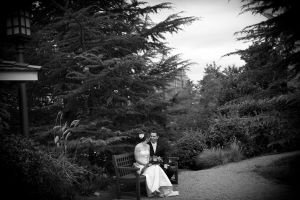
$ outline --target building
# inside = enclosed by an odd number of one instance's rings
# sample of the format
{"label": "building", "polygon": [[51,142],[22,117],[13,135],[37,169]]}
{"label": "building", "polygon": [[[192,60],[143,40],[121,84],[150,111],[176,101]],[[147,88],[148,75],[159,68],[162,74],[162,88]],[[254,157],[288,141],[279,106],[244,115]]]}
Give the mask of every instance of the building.
{"label": "building", "polygon": [[172,82],[171,80],[168,85],[165,89],[164,92],[164,96],[167,100],[172,98],[173,97],[177,94],[184,90],[184,89],[187,85],[187,83],[189,79],[186,74],[185,70],[180,70]]}

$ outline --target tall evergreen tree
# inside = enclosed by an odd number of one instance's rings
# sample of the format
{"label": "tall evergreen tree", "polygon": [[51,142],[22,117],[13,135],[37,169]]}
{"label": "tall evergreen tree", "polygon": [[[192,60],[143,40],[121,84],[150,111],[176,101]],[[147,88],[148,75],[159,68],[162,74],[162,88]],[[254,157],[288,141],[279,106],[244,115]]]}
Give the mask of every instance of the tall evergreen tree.
{"label": "tall evergreen tree", "polygon": [[164,125],[165,119],[163,112],[166,104],[157,91],[161,91],[171,79],[175,76],[177,71],[188,66],[190,62],[180,60],[178,55],[170,55],[171,50],[165,43],[164,33],[177,33],[183,26],[197,20],[193,17],[181,17],[177,14],[171,15],[161,22],[156,24],[150,20],[149,15],[171,7],[171,3],[163,3],[153,6],[147,6],[145,2],[120,0],[108,1],[86,1],[82,0],[76,1],[51,0],[34,2],[33,7],[34,36],[30,47],[27,52],[29,62],[43,65],[43,70],[41,76],[43,78],[39,85],[33,86],[31,91],[37,91],[41,95],[34,98],[33,104],[38,105],[44,109],[50,106],[58,105],[64,108],[65,115],[70,120],[77,117],[108,123],[110,127],[117,127],[134,126],[138,124],[153,123]]}
{"label": "tall evergreen tree", "polygon": [[[294,81],[293,83],[298,82],[297,86],[299,91],[299,72],[300,53],[299,48],[300,42],[300,32],[295,23],[295,19],[299,19],[299,6],[298,1],[294,0],[284,1],[286,0],[275,0],[277,1],[269,0],[241,0],[244,4],[243,8],[243,12],[251,12],[254,14],[261,14],[266,16],[266,20],[261,22],[257,24],[252,25],[245,28],[240,33],[245,35],[239,38],[241,40],[251,40],[256,42],[260,44],[266,43],[268,45],[280,55],[281,59],[273,62],[273,70],[280,71],[286,70],[287,81]],[[298,80],[292,80],[296,78]]]}

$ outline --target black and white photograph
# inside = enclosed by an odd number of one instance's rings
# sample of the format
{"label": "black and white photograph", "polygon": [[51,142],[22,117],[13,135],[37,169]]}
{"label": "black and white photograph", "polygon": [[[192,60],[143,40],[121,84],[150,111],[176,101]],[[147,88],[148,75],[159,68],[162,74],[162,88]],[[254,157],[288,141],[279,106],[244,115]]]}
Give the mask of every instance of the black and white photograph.
{"label": "black and white photograph", "polygon": [[300,8],[298,0],[4,0],[0,9],[0,158],[1,200],[25,199],[36,200],[264,200],[292,200],[300,198]]}

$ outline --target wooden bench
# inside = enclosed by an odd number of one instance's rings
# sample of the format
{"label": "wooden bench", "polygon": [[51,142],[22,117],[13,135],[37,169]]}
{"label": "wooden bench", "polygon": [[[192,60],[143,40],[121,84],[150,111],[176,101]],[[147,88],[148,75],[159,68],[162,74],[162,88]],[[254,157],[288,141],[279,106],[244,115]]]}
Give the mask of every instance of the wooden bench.
{"label": "wooden bench", "polygon": [[[116,175],[117,193],[117,197],[120,198],[121,196],[121,183],[135,183],[136,185],[136,196],[137,200],[140,200],[140,183],[146,181],[146,176],[137,174],[138,168],[133,167],[133,163],[135,162],[134,153],[124,153],[126,154],[114,155],[112,157],[112,161],[115,171]],[[172,167],[175,172],[175,184],[178,184],[178,165],[177,160],[178,162],[178,157],[169,157],[169,160],[176,164]]]}
{"label": "wooden bench", "polygon": [[171,161],[172,165],[171,164],[170,168],[171,166],[174,171],[175,181],[174,179],[174,184],[178,184],[178,163],[179,157],[171,156],[168,157],[169,160],[169,164]]}

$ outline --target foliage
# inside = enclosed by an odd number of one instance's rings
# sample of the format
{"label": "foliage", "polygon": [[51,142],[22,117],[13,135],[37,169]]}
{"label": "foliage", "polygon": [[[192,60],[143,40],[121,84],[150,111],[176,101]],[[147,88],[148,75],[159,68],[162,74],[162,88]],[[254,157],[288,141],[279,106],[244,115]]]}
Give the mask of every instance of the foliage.
{"label": "foliage", "polygon": [[[96,179],[94,174],[83,175],[89,179],[83,182],[94,180],[98,182],[104,181],[107,179],[102,177],[113,175],[111,159],[113,154],[118,154],[133,151],[134,147],[137,142],[137,137],[139,133],[149,132],[148,128],[137,128],[129,130],[125,132],[117,131],[114,132],[108,128],[102,127],[99,129],[92,125],[79,125],[79,120],[75,120],[69,125],[66,123],[62,123],[63,113],[59,112],[57,116],[56,124],[52,130],[39,133],[37,132],[32,138],[40,143],[44,149],[53,153],[57,157],[67,157],[81,166],[89,170],[92,170],[98,167],[97,177]],[[93,183],[91,183],[86,189],[93,187]],[[103,180],[99,179],[100,176]]]}
{"label": "foliage", "polygon": [[203,136],[201,132],[189,132],[191,133],[186,133],[183,137],[177,140],[174,147],[173,148],[173,154],[179,157],[179,159],[178,163],[180,168],[190,168],[194,167],[194,160],[197,155],[199,155],[206,147],[204,134]]}
{"label": "foliage", "polygon": [[5,186],[4,191],[9,196],[22,198],[26,197],[32,199],[72,199],[76,193],[74,187],[78,182],[78,178],[82,175],[85,170],[75,164],[71,163],[64,157],[57,159],[39,149],[35,143],[23,137],[11,135],[5,136],[1,135],[1,169],[2,185]]}
{"label": "foliage", "polygon": [[237,54],[245,61],[245,65],[239,68],[229,66],[221,72],[219,67],[214,64],[207,66],[203,80],[199,82],[198,87],[201,98],[198,108],[199,112],[205,108],[206,115],[204,117],[206,124],[202,124],[201,128],[207,132],[208,138],[208,145],[211,147],[224,146],[228,145],[232,138],[236,137],[241,143],[243,153],[247,156],[253,156],[268,152],[278,152],[293,150],[299,148],[300,139],[298,133],[300,129],[299,124],[299,62],[299,33],[292,22],[298,15],[296,1],[277,1],[261,0],[257,1],[247,0],[243,0],[243,12],[249,11],[254,13],[262,14],[268,18],[259,24],[251,25],[247,27],[237,34],[242,34],[238,39],[251,41],[253,43],[247,49],[234,52],[226,55]]}
{"label": "foliage", "polygon": [[190,128],[197,128],[199,125],[199,120],[201,120],[201,118],[196,118],[201,115],[199,115],[198,110],[196,106],[198,104],[199,98],[195,90],[195,85],[190,81],[188,81],[186,85],[182,90],[177,93],[170,99],[170,103],[167,108],[168,123],[167,124],[168,132],[170,137],[168,138],[175,140],[179,137],[180,137],[179,133],[176,133],[178,128],[180,130]]}
{"label": "foliage", "polygon": [[[55,0],[57,1],[35,1],[32,5],[32,39],[26,46],[24,53],[25,62],[36,65],[41,65],[42,69],[39,73],[39,81],[27,84],[28,98],[32,126],[31,137],[40,143],[41,148],[51,152],[53,156],[59,159],[70,159],[86,169],[83,175],[79,177],[82,184],[77,185],[79,191],[86,194],[93,190],[96,183],[100,183],[100,187],[108,184],[106,176],[113,175],[111,163],[111,155],[126,152],[133,151],[137,131],[141,127],[165,133],[164,128],[167,122],[167,116],[165,112],[168,102],[164,100],[162,92],[169,81],[173,79],[179,70],[186,69],[190,63],[180,59],[179,55],[171,55],[171,50],[165,42],[164,34],[171,33],[176,33],[197,19],[193,17],[182,17],[178,14],[173,14],[161,22],[155,23],[150,19],[149,15],[171,7],[171,3],[163,3],[153,6],[147,6],[145,2],[120,0],[106,1],[83,0],[71,1]],[[16,120],[18,104],[16,96],[10,89],[7,102],[11,105],[12,120]],[[8,52],[9,41],[1,41],[0,58],[10,58],[14,53],[12,47]],[[51,131],[48,125],[55,121],[56,114],[61,111],[58,122]],[[76,123],[71,127],[73,122],[80,119],[80,124]],[[90,173],[93,169],[97,169],[99,173]]]}
{"label": "foliage", "polygon": [[74,127],[78,126],[79,122],[79,120],[74,120],[69,126],[66,121],[64,125],[62,125],[62,121],[63,113],[61,112],[59,112],[56,119],[56,123],[60,123],[58,124],[56,124],[53,128],[54,142],[58,149],[59,148],[61,152],[61,156],[62,155],[68,156],[67,155],[68,139],[71,134],[72,133],[70,129],[73,127]]}
{"label": "foliage", "polygon": [[209,168],[220,165],[232,162],[236,162],[241,160],[244,158],[241,147],[239,145],[237,140],[233,140],[229,147],[223,148],[223,149],[219,147],[210,149],[204,149],[195,159],[195,169],[204,169]]}
{"label": "foliage", "polygon": [[[189,61],[182,61],[178,55],[170,55],[170,50],[164,41],[164,33],[177,33],[185,25],[192,23],[197,18],[191,17],[182,17],[178,14],[174,14],[168,17],[163,21],[156,24],[150,20],[149,15],[171,7],[171,3],[163,3],[153,6],[145,6],[145,2],[117,0],[112,2],[106,1],[81,1],[71,1],[66,5],[63,1],[41,1],[33,6],[33,39],[29,45],[25,55],[29,62],[42,65],[41,81],[34,85],[30,85],[31,101],[35,108],[37,114],[47,109],[62,109],[68,123],[75,119],[87,120],[91,121],[96,120],[100,123],[108,123],[104,126],[113,130],[127,130],[146,123],[157,123],[164,127],[166,121],[166,117],[163,111],[167,104],[163,99],[161,94],[157,94],[156,91],[162,91],[168,81],[174,78],[178,70],[184,69],[189,65]],[[46,16],[47,20],[40,15]],[[153,58],[158,58],[155,62]]]}
{"label": "foliage", "polygon": [[299,17],[299,12],[297,11],[299,8],[298,2],[295,0],[288,1],[278,0],[280,1],[262,0],[257,1],[251,0],[243,0],[244,4],[243,8],[243,12],[251,12],[257,14],[262,14],[268,19],[257,24],[252,25],[245,28],[240,32],[243,36],[238,39],[251,40],[258,42],[259,44],[264,43],[268,44],[276,51],[281,55],[280,59],[273,62],[272,68],[277,70],[280,69],[284,69],[287,74],[287,80],[288,82],[296,78],[296,82],[300,83],[299,82],[299,42],[300,36],[299,32],[293,23],[293,20]]}
{"label": "foliage", "polygon": [[79,179],[80,184],[76,187],[77,191],[82,195],[83,195],[87,196],[92,194],[96,191],[98,190],[102,190],[106,189],[111,185],[113,180],[107,175],[108,174],[103,173],[103,168],[96,165],[92,165],[88,167],[88,169],[89,171],[83,174]]}
{"label": "foliage", "polygon": [[195,115],[198,126],[199,127],[204,131],[205,131],[209,128],[212,119],[217,110],[217,107],[221,104],[221,100],[220,100],[222,93],[224,89],[223,84],[224,86],[224,75],[220,70],[221,66],[217,66],[213,61],[213,63],[206,66],[205,70],[205,74],[202,80],[198,82],[197,88],[197,92],[198,92],[200,97],[199,102],[197,106],[197,111],[196,115]]}
{"label": "foliage", "polygon": [[[112,154],[125,153],[123,152],[133,151],[133,145],[119,145],[126,141],[132,141],[132,135],[118,131],[114,132],[108,128],[102,127],[93,132],[87,130],[88,126],[84,125],[79,125],[79,120],[75,120],[68,124],[67,122],[62,123],[64,117],[61,111],[57,115],[56,123],[52,130],[44,132],[42,137],[39,133],[35,133],[40,137],[34,136],[35,140],[39,141],[43,148],[51,153],[57,159],[67,158],[73,162],[75,162],[86,170],[78,178],[78,184],[76,184],[76,190],[83,195],[88,195],[98,189],[106,189],[111,183],[110,178],[114,173],[111,160]],[[134,132],[139,131],[139,129],[133,130],[131,131]],[[88,131],[88,135],[84,133]],[[98,128],[95,125],[94,128]],[[134,138],[135,140],[136,134]]]}
{"label": "foliage", "polygon": [[6,91],[2,89],[2,87],[1,86],[0,94],[1,98],[0,96],[0,131],[5,131],[3,130],[9,129],[9,126],[8,121],[9,123],[10,113],[8,111],[8,107],[6,99],[7,97],[7,93]]}

